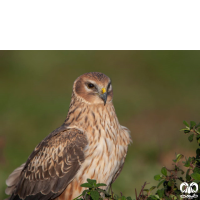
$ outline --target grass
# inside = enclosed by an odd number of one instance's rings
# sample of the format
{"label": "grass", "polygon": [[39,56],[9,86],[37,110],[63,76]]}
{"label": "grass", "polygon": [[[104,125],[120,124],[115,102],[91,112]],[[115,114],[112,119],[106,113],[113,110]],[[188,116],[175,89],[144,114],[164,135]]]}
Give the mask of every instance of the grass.
{"label": "grass", "polygon": [[[196,51],[0,51],[0,119],[1,123],[0,140],[0,199],[4,199],[7,196],[4,194],[6,178],[13,170],[24,162],[37,144],[53,130],[61,125],[66,117],[71,96],[73,82],[77,77],[86,72],[95,71],[100,71],[111,77],[113,83],[114,93],[114,104],[119,120],[121,124],[128,127],[131,131],[133,143],[130,147],[124,168],[118,179],[113,186],[115,192],[121,192],[128,196],[133,196],[135,187],[139,191],[145,180],[153,185],[154,181],[153,176],[158,173],[160,166],[170,163],[176,152],[181,151],[190,153],[194,149],[193,145],[188,144],[187,139],[179,130],[182,129],[182,120],[191,121],[189,120],[199,121],[199,114],[200,109],[198,87],[200,83],[199,73],[200,52]],[[178,139],[181,133],[183,135],[182,140]]]}

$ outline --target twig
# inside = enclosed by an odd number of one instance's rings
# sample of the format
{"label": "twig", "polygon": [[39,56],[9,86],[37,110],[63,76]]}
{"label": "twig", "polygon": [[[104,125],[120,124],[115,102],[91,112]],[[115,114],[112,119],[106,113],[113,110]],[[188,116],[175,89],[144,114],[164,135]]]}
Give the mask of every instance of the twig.
{"label": "twig", "polygon": [[[139,200],[139,197],[143,194],[143,190],[147,183],[145,181],[144,185],[143,185],[139,195],[138,200]],[[137,198],[136,197],[136,199],[137,199]]]}
{"label": "twig", "polygon": [[138,200],[137,196],[137,192],[135,187],[135,192],[136,200]]}
{"label": "twig", "polygon": [[147,183],[145,181],[144,185],[143,185],[139,195],[140,196],[143,191],[143,190]]}
{"label": "twig", "polygon": [[111,193],[112,200],[113,198],[114,200],[112,188],[112,183],[110,187]]}

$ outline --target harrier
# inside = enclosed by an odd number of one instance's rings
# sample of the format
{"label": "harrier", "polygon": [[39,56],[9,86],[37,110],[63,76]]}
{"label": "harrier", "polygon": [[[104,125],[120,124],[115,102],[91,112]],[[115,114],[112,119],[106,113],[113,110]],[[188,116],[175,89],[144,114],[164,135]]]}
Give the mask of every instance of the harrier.
{"label": "harrier", "polygon": [[94,72],[90,72],[82,75],[75,80],[68,114],[65,121],[62,125],[47,136],[44,140],[39,143],[31,154],[26,162],[12,172],[6,181],[7,186],[6,194],[10,195],[9,200],[48,200],[52,199],[59,200],[71,200],[81,194],[84,188],[80,187],[82,183],[86,182],[87,178],[94,179],[98,182],[108,184],[102,188],[107,189],[115,181],[122,169],[127,153],[128,146],[131,141],[129,130],[125,127],[120,125],[112,102],[113,96],[113,91],[110,78],[102,73]]}

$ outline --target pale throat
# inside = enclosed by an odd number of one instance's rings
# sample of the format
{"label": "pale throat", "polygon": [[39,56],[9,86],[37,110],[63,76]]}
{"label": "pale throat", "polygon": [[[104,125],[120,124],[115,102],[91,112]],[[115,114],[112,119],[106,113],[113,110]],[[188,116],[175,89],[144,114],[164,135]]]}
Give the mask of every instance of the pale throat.
{"label": "pale throat", "polygon": [[113,104],[111,103],[113,102],[108,102],[105,106],[102,104],[88,104],[84,102],[77,101],[77,98],[76,100],[71,102],[69,110],[65,123],[66,124],[71,128],[77,128],[83,131],[91,132],[91,134],[96,134],[97,130],[101,134],[106,134],[106,132],[110,132],[109,133],[114,136],[113,134],[117,134],[117,130],[121,129],[121,127],[118,121]]}

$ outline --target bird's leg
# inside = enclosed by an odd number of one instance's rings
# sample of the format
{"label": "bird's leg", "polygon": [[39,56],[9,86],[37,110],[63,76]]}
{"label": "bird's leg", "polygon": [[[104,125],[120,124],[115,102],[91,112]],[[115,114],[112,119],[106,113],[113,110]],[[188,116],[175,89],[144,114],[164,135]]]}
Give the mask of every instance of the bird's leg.
{"label": "bird's leg", "polygon": [[114,199],[113,194],[112,188],[112,184],[111,183],[109,190],[109,194],[111,191],[111,198]]}

